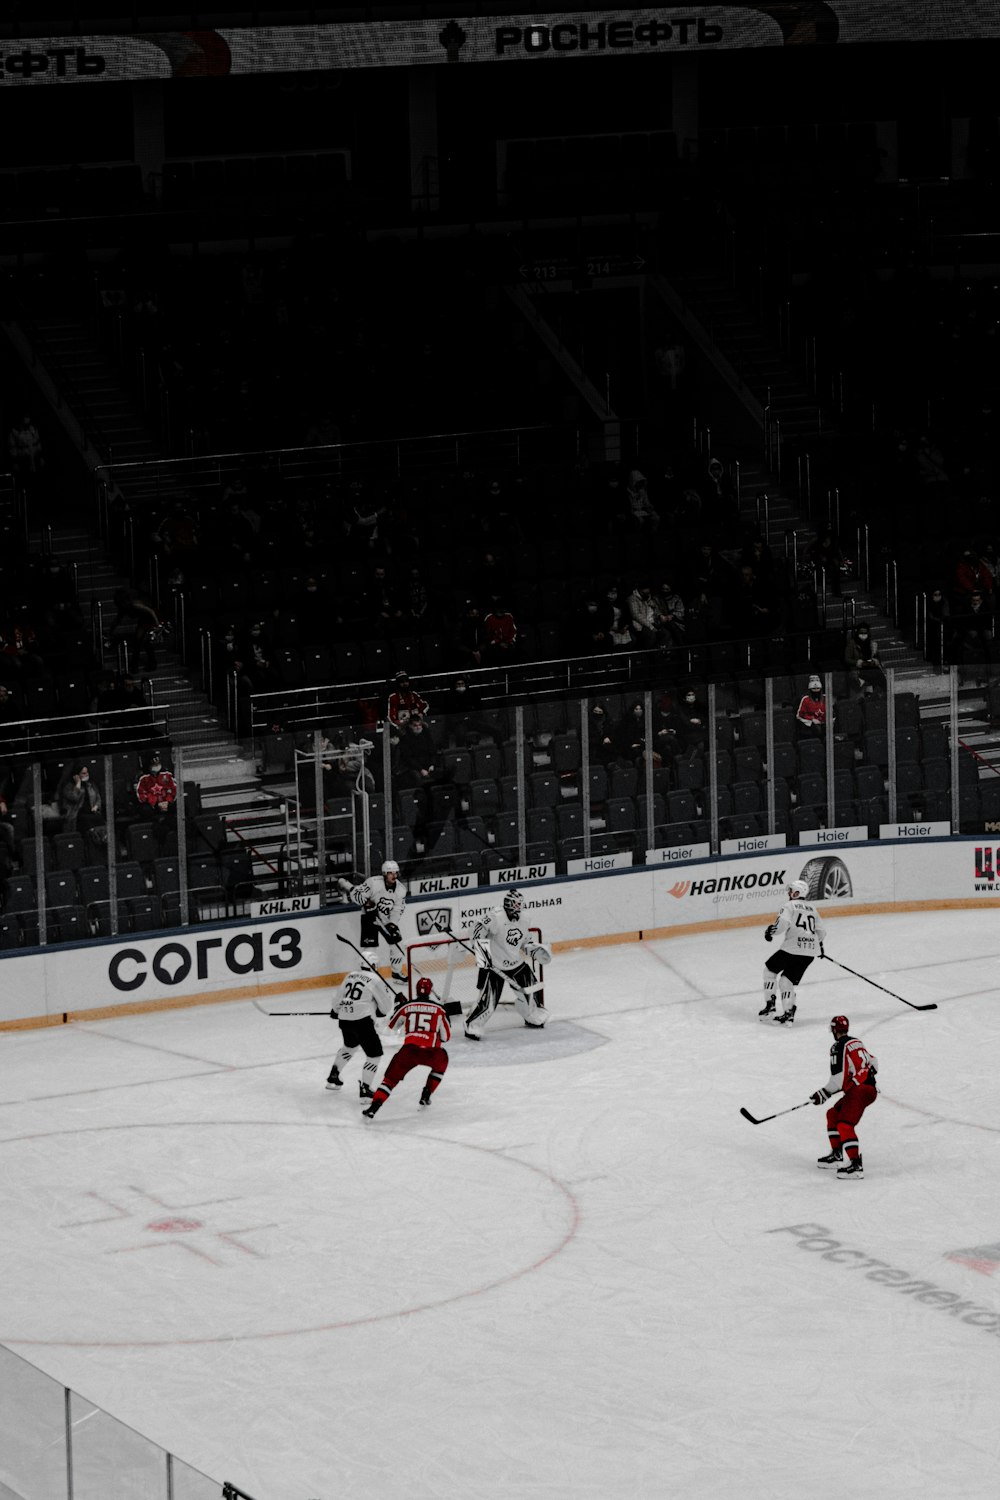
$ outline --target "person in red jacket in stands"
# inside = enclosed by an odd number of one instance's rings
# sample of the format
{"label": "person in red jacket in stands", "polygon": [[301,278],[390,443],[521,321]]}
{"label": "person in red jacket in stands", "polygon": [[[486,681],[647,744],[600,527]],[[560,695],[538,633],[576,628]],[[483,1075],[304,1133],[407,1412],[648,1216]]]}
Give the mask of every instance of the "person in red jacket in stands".
{"label": "person in red jacket in stands", "polygon": [[160,753],[155,751],[150,754],[145,763],[146,768],[136,785],[136,794],[143,816],[151,823],[155,835],[162,845],[170,832],[177,827],[173,814],[178,792],[176,780],[171,772],[163,767]]}
{"label": "person in red jacket in stands", "polygon": [[391,724],[398,729],[409,723],[415,717],[423,718],[427,713],[429,704],[411,685],[409,675],[405,670],[400,670],[393,679],[393,689],[390,693],[388,701],[387,716]]}
{"label": "person in red jacket in stands", "polygon": [[484,619],[484,632],[486,640],[484,655],[487,661],[496,664],[510,661],[515,657],[518,633],[515,621],[502,599],[494,598],[490,611]]}
{"label": "person in red jacket in stands", "polygon": [[822,733],[825,727],[827,706],[821,679],[816,675],[809,679],[807,691],[800,701],[796,714],[796,718],[800,726],[800,736],[814,737]]}
{"label": "person in red jacket in stands", "polygon": [[955,580],[956,589],[960,596],[967,598],[975,592],[980,592],[987,598],[992,595],[994,586],[993,576],[985,562],[975,554],[972,548],[965,547],[956,569]]}

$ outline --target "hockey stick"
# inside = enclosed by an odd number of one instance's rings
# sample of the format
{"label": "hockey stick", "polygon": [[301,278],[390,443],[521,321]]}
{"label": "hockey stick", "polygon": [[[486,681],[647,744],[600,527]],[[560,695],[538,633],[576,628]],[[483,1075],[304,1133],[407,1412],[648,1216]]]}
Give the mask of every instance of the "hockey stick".
{"label": "hockey stick", "polygon": [[390,991],[395,998],[396,992],[380,972],[365,956],[352,941],[343,935],[338,933],[336,938],[351,948],[361,960],[381,981]]}
{"label": "hockey stick", "polygon": [[330,1010],[318,1012],[272,1012],[265,1010],[262,1006],[256,999],[252,998],[251,1002],[263,1015],[271,1017],[284,1016],[293,1016],[297,1017],[308,1016],[320,1016],[330,1019]]}
{"label": "hockey stick", "polygon": [[938,1008],[937,1003],[918,1004],[911,1002],[896,994],[892,991],[843,964],[824,953],[822,957],[826,959],[847,972],[889,995],[913,1009],[920,1011],[930,1011]]}
{"label": "hockey stick", "polygon": [[753,1124],[757,1125],[794,1111],[806,1106],[813,1101],[810,1099],[789,1108],[768,1116],[758,1118],[753,1116],[745,1107],[741,1107],[740,1114]]}

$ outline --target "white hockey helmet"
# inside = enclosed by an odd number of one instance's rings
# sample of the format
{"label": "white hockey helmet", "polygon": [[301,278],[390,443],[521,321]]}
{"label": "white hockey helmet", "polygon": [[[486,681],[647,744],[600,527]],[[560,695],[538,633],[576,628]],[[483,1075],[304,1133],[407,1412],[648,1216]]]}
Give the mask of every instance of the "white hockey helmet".
{"label": "white hockey helmet", "polygon": [[802,879],[798,879],[788,883],[787,888],[790,894],[798,898],[804,898],[808,895],[809,887],[808,883]]}
{"label": "white hockey helmet", "polygon": [[386,859],[381,866],[381,872],[383,876],[391,874],[398,878],[400,871],[399,864],[394,860]]}
{"label": "white hockey helmet", "polygon": [[505,893],[503,900],[503,908],[509,920],[521,915],[523,904],[522,894],[514,888]]}

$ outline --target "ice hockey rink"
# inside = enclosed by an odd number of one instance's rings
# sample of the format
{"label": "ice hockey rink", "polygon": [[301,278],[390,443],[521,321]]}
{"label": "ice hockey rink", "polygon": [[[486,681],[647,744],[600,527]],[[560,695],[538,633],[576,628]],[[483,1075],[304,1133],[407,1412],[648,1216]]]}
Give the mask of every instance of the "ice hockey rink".
{"label": "ice hockey rink", "polygon": [[[339,1033],[328,1019],[269,1019],[242,1002],[0,1036],[1,1342],[216,1481],[232,1480],[259,1500],[627,1500],[795,1500],[847,1486],[864,1500],[995,1500],[1000,1491],[1000,1008],[996,999],[1000,913],[967,911],[839,918],[830,924],[829,953],[932,1012],[918,1013],[824,962],[805,977],[794,1027],[758,1024],[764,939],[758,929],[560,952],[546,973],[550,1026],[535,1035],[503,1008],[480,1047],[457,1037],[444,1083],[427,1111],[411,1074],[373,1122],[360,1118],[355,1062],[340,1094],[323,1089]],[[879,1058],[881,1097],[860,1123],[866,1178],[848,1183],[814,1165],[826,1146],[824,1111],[810,1106],[754,1127],[738,1111],[766,1114],[804,1101],[828,1078],[829,1017],[840,1011]],[[97,1457],[75,1500],[149,1495],[125,1456],[113,1481]],[[27,1403],[16,1437],[4,1432],[0,1482],[50,1437],[34,1431]],[[288,999],[288,1009],[320,1008],[322,992]]]}

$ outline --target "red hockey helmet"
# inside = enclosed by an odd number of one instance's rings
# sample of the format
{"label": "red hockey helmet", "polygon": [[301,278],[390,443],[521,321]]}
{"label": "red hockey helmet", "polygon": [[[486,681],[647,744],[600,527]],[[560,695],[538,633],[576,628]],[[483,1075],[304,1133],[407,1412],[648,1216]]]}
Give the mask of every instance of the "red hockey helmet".
{"label": "red hockey helmet", "polygon": [[416,996],[419,998],[426,998],[431,996],[433,992],[433,984],[430,978],[422,977],[417,981],[416,988]]}
{"label": "red hockey helmet", "polygon": [[835,1015],[831,1020],[830,1025],[830,1029],[835,1038],[845,1035],[849,1032],[850,1023],[847,1017],[843,1015]]}

